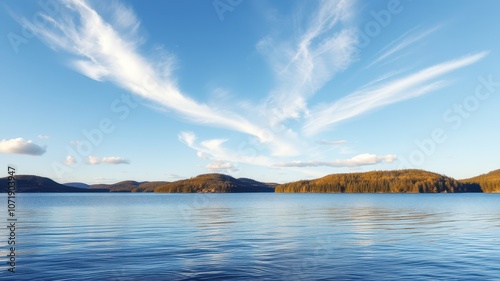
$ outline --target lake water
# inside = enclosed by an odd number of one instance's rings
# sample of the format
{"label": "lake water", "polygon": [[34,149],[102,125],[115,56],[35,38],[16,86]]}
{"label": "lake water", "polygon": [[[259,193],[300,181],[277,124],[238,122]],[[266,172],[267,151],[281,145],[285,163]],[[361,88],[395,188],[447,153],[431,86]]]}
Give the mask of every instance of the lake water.
{"label": "lake water", "polygon": [[272,280],[500,280],[500,194],[156,194],[17,194],[17,262],[15,275],[7,271],[6,197],[1,194],[0,280]]}

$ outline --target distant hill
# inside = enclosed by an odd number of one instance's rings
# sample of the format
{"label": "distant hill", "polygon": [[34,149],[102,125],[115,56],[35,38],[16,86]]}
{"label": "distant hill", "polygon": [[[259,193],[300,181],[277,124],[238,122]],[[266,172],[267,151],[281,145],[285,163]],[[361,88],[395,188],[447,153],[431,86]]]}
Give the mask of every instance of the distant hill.
{"label": "distant hill", "polygon": [[159,182],[148,182],[126,181],[122,181],[114,184],[95,184],[90,186],[90,189],[105,189],[111,192],[154,192],[155,188],[162,185],[168,184],[170,182],[157,181]]}
{"label": "distant hill", "polygon": [[86,189],[90,187],[90,185],[84,183],[78,182],[68,182],[70,183],[65,183],[62,185],[73,187],[82,188]]}
{"label": "distant hill", "polygon": [[131,191],[139,186],[139,182],[128,180],[130,181],[123,181],[113,184],[95,184],[90,186],[90,189],[106,189],[110,192],[131,192]]}
{"label": "distant hill", "polygon": [[[88,189],[73,187],[60,184],[48,178],[30,175],[15,175],[16,183],[16,193],[33,192],[89,192]],[[0,178],[0,192],[5,193],[8,189],[8,177]],[[103,190],[95,189],[90,192],[102,192],[106,190]]]}
{"label": "distant hill", "polygon": [[453,192],[481,192],[480,186],[466,184],[459,182],[455,179],[427,171],[419,170],[396,170],[394,171],[376,171],[360,173],[354,173],[334,174],[313,180],[305,180],[283,184],[276,186],[275,192],[305,192],[328,193],[430,193]]}
{"label": "distant hill", "polygon": [[500,168],[499,170],[495,170],[490,172],[489,173],[480,175],[472,178],[460,180],[461,183],[467,184],[472,185],[470,184],[475,184],[479,185],[484,192],[495,193],[500,193]]}
{"label": "distant hill", "polygon": [[267,188],[273,188],[279,184],[275,183],[265,183],[257,181],[252,179],[246,178],[240,178],[236,179],[248,186],[259,187],[265,187],[267,191]]}
{"label": "distant hill", "polygon": [[[112,184],[96,184],[92,185],[76,182],[60,184],[48,178],[30,175],[16,175],[17,192],[142,192],[175,193],[230,193],[253,192],[305,192],[328,193],[405,193],[480,192],[500,192],[500,169],[479,176],[458,181],[446,176],[426,171],[413,169],[413,170],[377,171],[359,173],[353,173],[333,174],[313,180],[304,180],[278,185],[274,183],[265,183],[247,178],[236,178],[222,174],[204,174],[188,179],[173,182],[159,181],[148,182],[124,181]],[[0,193],[6,193],[8,186],[8,177],[0,178]]]}
{"label": "distant hill", "polygon": [[214,174],[203,174],[190,179],[181,180],[173,182],[160,186],[155,189],[155,192],[162,193],[227,193],[250,192],[273,192],[274,190],[273,186],[269,184],[263,183],[249,179],[241,178],[243,179],[236,179],[227,175],[212,173]]}
{"label": "distant hill", "polygon": [[131,191],[133,192],[154,192],[157,187],[165,185],[169,183],[170,182],[162,181],[154,181],[150,182],[145,182],[138,184],[140,185]]}

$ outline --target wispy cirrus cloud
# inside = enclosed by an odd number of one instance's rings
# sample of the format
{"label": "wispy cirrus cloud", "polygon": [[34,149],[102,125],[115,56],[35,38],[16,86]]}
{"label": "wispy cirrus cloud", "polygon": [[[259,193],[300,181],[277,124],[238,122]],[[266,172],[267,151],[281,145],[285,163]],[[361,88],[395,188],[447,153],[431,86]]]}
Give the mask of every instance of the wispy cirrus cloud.
{"label": "wispy cirrus cloud", "polygon": [[224,146],[228,139],[210,139],[198,142],[195,134],[191,132],[181,132],[178,136],[179,140],[191,148],[197,151],[198,157],[208,160],[215,161],[223,161],[237,163],[242,163],[270,167],[272,166],[271,158],[269,157],[255,154],[253,150],[250,154],[243,151],[232,150]]}
{"label": "wispy cirrus cloud", "polygon": [[335,146],[347,144],[347,141],[345,140],[341,140],[329,141],[323,140],[318,142],[321,144],[326,145],[331,145]]}
{"label": "wispy cirrus cloud", "polygon": [[[264,106],[266,115],[272,124],[278,124],[289,118],[297,119],[301,117],[302,113],[307,113],[307,99],[314,94],[337,73],[346,69],[355,59],[357,37],[354,27],[348,23],[354,11],[354,1],[339,1],[320,1],[313,11],[302,11],[296,18],[297,30],[305,30],[294,38],[281,40],[269,36],[262,39],[257,45],[258,50],[267,58],[276,76],[277,86],[271,92]],[[305,23],[300,22],[305,19]]]}
{"label": "wispy cirrus cloud", "polygon": [[162,106],[174,110],[189,120],[198,123],[230,129],[255,136],[263,142],[269,141],[262,135],[261,128],[238,114],[221,108],[214,108],[202,103],[198,103],[181,92],[172,74],[172,61],[176,60],[170,55],[166,55],[161,63],[153,63],[139,53],[138,48],[142,40],[136,33],[139,22],[133,12],[120,5],[111,17],[115,22],[108,22],[95,10],[84,1],[66,0],[59,17],[52,17],[44,15],[46,21],[52,24],[52,28],[42,28],[23,18],[20,19],[21,23],[29,27],[51,46],[56,49],[65,51],[75,56],[71,63],[72,67],[77,71],[96,81],[110,81],[144,99],[157,103]]}
{"label": "wispy cirrus cloud", "polygon": [[38,156],[43,155],[46,151],[46,146],[40,146],[34,143],[30,140],[26,140],[23,138],[17,138],[13,139],[4,139],[0,141],[0,153],[13,154],[23,154],[27,155]]}
{"label": "wispy cirrus cloud", "polygon": [[[347,0],[319,1],[306,5],[291,18],[294,25],[292,36],[268,36],[257,42],[257,49],[267,60],[275,75],[275,85],[261,104],[237,112],[230,109],[235,107],[198,102],[183,92],[177,84],[174,74],[177,57],[165,51],[160,62],[142,54],[139,49],[144,40],[139,33],[140,21],[132,9],[115,2],[109,14],[99,12],[84,0],[65,0],[58,15],[53,17],[44,15],[46,22],[51,24],[41,28],[22,18],[18,20],[34,32],[52,48],[69,53],[73,56],[70,65],[77,71],[96,81],[109,81],[150,102],[156,107],[169,109],[192,123],[227,129],[249,135],[265,148],[256,153],[248,154],[231,146],[229,138],[215,138],[199,141],[194,133],[184,132],[179,133],[179,140],[195,151],[199,157],[211,162],[205,167],[209,170],[230,169],[233,163],[243,163],[268,167],[349,167],[393,162],[395,155],[362,154],[349,159],[339,159],[331,162],[315,161],[278,162],[291,156],[306,157],[308,144],[318,145],[318,140],[310,137],[337,123],[358,116],[374,109],[422,95],[446,86],[448,82],[437,79],[443,75],[476,62],[486,56],[484,52],[448,61],[407,75],[398,79],[392,79],[402,70],[392,70],[356,91],[327,105],[311,107],[307,101],[326,85],[337,74],[349,68],[357,59],[357,33],[351,17],[357,10],[356,2]],[[432,34],[438,28],[431,28],[419,33],[412,30],[389,44],[379,52],[370,66],[392,59],[397,54]],[[118,157],[108,157],[100,158],[92,156],[86,161],[91,164],[127,164],[128,160]],[[319,141],[321,145],[341,146],[345,140]],[[225,97],[228,93],[221,87],[215,90],[216,97]],[[340,150],[334,147],[327,148],[351,154],[356,153],[343,146]],[[302,131],[298,133],[290,124],[291,118]],[[66,159],[67,163],[75,164],[74,159]]]}
{"label": "wispy cirrus cloud", "polygon": [[396,155],[381,155],[383,156],[372,154],[361,154],[348,159],[338,159],[334,161],[329,162],[325,161],[294,161],[290,162],[278,163],[274,164],[274,166],[281,167],[318,167],[322,166],[335,167],[356,167],[370,165],[374,165],[382,162],[391,163],[397,159]]}
{"label": "wispy cirrus cloud", "polygon": [[407,33],[403,35],[399,38],[391,42],[385,47],[380,51],[378,57],[365,68],[368,68],[381,62],[387,59],[393,55],[425,38],[440,28],[440,25],[426,30],[422,32],[418,33],[414,32],[414,30],[411,30]]}
{"label": "wispy cirrus cloud", "polygon": [[325,107],[318,108],[310,113],[310,116],[303,127],[303,131],[309,135],[313,135],[323,130],[327,127],[370,111],[377,108],[412,98],[417,97],[443,87],[448,84],[445,80],[435,81],[435,79],[445,74],[474,63],[480,60],[486,56],[489,52],[482,52],[452,60],[432,66],[399,79],[366,88],[363,88]]}

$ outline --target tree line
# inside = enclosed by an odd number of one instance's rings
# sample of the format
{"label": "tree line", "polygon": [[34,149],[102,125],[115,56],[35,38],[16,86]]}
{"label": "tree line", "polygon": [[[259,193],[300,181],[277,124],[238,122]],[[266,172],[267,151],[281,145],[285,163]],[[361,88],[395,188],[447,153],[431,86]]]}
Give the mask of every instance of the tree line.
{"label": "tree line", "polygon": [[500,170],[496,170],[485,174],[467,179],[461,180],[459,181],[465,184],[471,185],[476,184],[480,186],[483,191],[483,192],[487,192],[491,193],[496,192],[500,192]]}
{"label": "tree line", "polygon": [[438,174],[421,170],[413,170],[376,171],[361,173],[352,173],[334,174],[313,180],[303,180],[279,185],[275,188],[275,192],[303,192],[326,193],[423,193],[464,192],[482,192],[478,185],[462,183],[452,178]]}

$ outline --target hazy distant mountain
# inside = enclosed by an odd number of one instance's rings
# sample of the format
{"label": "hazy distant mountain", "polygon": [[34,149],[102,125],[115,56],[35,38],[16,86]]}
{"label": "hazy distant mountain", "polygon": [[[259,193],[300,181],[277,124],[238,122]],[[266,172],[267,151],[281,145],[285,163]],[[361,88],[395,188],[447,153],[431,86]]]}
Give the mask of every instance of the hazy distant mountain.
{"label": "hazy distant mountain", "polygon": [[245,178],[240,179],[236,179],[230,176],[221,174],[217,174],[203,174],[190,179],[181,180],[173,182],[160,186],[155,189],[155,192],[164,193],[226,193],[249,192],[273,192],[274,190],[272,185]]}
{"label": "hazy distant mountain", "polygon": [[274,189],[274,187],[278,185],[277,183],[266,183],[257,181],[252,179],[246,178],[240,178],[236,179],[248,186],[251,186],[268,188],[270,187]]}
{"label": "hazy distant mountain", "polygon": [[62,184],[68,186],[73,187],[82,188],[86,189],[90,187],[90,185],[84,183],[78,182],[70,182],[68,183],[67,183]]}
{"label": "hazy distant mountain", "polygon": [[89,187],[91,189],[106,189],[111,192],[131,192],[131,190],[139,186],[139,182],[128,180],[130,181],[123,181],[113,184],[94,184]]}
{"label": "hazy distant mountain", "polygon": [[500,191],[500,168],[499,170],[495,170],[490,172],[489,173],[480,175],[472,178],[460,180],[460,182],[468,184],[478,184],[484,192],[488,192],[499,193]]}
{"label": "hazy distant mountain", "polygon": [[358,173],[333,174],[314,180],[305,180],[278,185],[275,189],[276,192],[306,192],[329,193],[431,193],[454,192],[481,192],[480,186],[461,183],[454,179],[443,175],[421,170],[396,170],[394,171],[377,171]]}
{"label": "hazy distant mountain", "polygon": [[[89,192],[89,190],[81,188],[73,187],[60,184],[48,178],[30,175],[15,175],[16,183],[16,193],[31,192]],[[0,192],[7,192],[8,188],[8,177],[0,178]],[[91,192],[102,192],[103,190],[96,189]]]}

